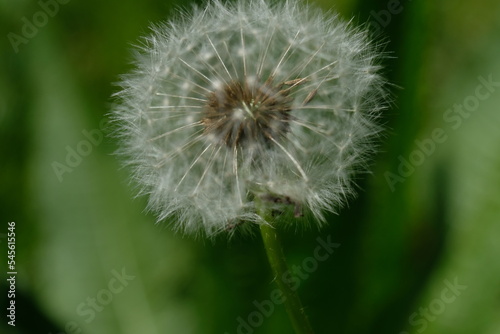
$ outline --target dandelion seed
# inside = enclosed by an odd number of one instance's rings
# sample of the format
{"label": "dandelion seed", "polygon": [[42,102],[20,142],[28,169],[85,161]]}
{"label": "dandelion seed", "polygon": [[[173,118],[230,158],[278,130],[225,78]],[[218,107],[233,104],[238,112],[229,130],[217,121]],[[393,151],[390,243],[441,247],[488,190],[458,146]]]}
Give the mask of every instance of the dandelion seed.
{"label": "dandelion seed", "polygon": [[175,228],[186,233],[203,233],[211,235],[262,222],[256,210],[256,203],[262,203],[278,214],[288,213],[296,217],[312,214],[321,225],[326,211],[335,212],[353,192],[352,180],[354,173],[362,171],[373,149],[372,140],[379,130],[375,120],[385,102],[384,81],[377,73],[379,69],[376,62],[380,57],[364,32],[339,19],[296,1],[273,3],[263,0],[242,1],[232,4],[214,0],[205,9],[195,8],[192,13],[169,23],[155,26],[137,56],[135,71],[123,77],[117,104],[113,111],[122,143],[121,152],[132,167],[143,194],[149,195],[148,208],[156,213],[161,220],[172,216]]}

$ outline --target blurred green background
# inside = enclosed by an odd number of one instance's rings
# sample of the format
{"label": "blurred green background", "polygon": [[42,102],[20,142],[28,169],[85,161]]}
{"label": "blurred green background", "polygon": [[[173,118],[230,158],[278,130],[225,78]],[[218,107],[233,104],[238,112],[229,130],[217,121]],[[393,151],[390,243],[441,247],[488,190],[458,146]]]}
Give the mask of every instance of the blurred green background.
{"label": "blurred green background", "polygon": [[[145,198],[134,198],[127,171],[122,169],[113,154],[117,144],[107,136],[105,121],[118,76],[130,69],[131,47],[150,25],[176,13],[176,6],[189,7],[188,1],[135,1],[59,0],[57,9],[34,0],[0,0],[0,25],[3,36],[0,42],[1,230],[1,333],[148,333],[246,333],[292,333],[284,308],[278,304],[270,316],[249,318],[258,309],[253,302],[267,300],[274,287],[259,237],[209,241],[191,240],[172,233],[166,225],[154,225],[154,217],[143,212]],[[285,249],[290,264],[300,265],[312,255],[319,235],[340,244],[333,254],[302,280],[299,292],[317,333],[402,333],[500,334],[500,32],[500,2],[495,0],[437,1],[326,1],[316,1],[324,10],[333,8],[358,24],[367,22],[383,44],[389,57],[384,62],[386,75],[392,84],[393,103],[381,118],[387,129],[378,154],[373,160],[373,173],[358,180],[360,195],[336,216],[330,215],[328,229],[284,233]],[[17,252],[16,327],[7,326],[6,236],[8,221],[16,221]],[[80,159],[73,157],[69,166],[66,160],[72,149],[86,153]],[[40,25],[35,30],[24,27],[35,19]],[[44,8],[50,15],[39,14]]]}

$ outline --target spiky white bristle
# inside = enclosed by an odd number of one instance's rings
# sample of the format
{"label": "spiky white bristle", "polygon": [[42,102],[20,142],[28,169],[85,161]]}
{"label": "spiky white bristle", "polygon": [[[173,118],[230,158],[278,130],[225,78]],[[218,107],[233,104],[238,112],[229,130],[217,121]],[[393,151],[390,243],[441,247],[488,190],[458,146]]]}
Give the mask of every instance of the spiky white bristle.
{"label": "spiky white bristle", "polygon": [[113,111],[122,143],[122,153],[134,170],[134,177],[141,187],[141,193],[149,195],[149,207],[162,220],[171,217],[176,229],[188,233],[203,232],[210,235],[229,230],[243,222],[261,222],[255,202],[263,203],[276,212],[291,210],[298,216],[309,211],[321,225],[325,211],[336,211],[353,192],[352,179],[354,172],[365,170],[366,160],[373,151],[372,140],[379,130],[375,120],[385,105],[384,81],[378,73],[380,55],[371,44],[365,31],[353,28],[334,15],[327,15],[298,1],[275,3],[263,0],[249,0],[233,4],[211,1],[206,8],[194,8],[192,12],[175,21],[155,26],[136,57],[136,70],[123,78],[117,104]]}

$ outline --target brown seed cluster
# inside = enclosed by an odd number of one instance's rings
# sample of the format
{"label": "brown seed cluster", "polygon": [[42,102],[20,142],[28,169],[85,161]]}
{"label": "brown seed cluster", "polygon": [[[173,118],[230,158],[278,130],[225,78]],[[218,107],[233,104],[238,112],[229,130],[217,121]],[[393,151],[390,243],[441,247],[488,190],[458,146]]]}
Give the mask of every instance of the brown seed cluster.
{"label": "brown seed cluster", "polygon": [[262,84],[250,84],[233,81],[208,94],[206,107],[204,108],[202,122],[205,127],[205,134],[212,136],[221,143],[231,148],[239,148],[251,143],[263,145],[269,145],[272,141],[285,136],[289,128],[291,105],[290,90],[272,86],[271,79]]}

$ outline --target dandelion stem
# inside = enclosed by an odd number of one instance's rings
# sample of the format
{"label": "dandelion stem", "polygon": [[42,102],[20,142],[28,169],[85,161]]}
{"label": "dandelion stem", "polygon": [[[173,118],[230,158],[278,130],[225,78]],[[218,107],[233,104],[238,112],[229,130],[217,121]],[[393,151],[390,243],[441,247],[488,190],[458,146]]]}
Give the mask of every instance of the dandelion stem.
{"label": "dandelion stem", "polygon": [[[279,236],[275,228],[267,224],[261,224],[260,229],[267,255],[273,274],[275,280],[282,293],[285,307],[296,333],[297,334],[313,334],[312,328],[306,315],[300,299],[294,287],[289,284],[289,278],[287,281],[286,277],[290,277],[291,273],[287,265]],[[269,216],[261,216],[268,221]]]}

